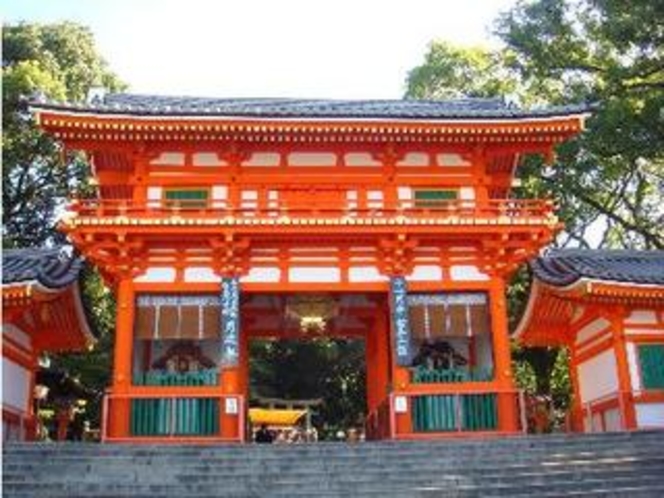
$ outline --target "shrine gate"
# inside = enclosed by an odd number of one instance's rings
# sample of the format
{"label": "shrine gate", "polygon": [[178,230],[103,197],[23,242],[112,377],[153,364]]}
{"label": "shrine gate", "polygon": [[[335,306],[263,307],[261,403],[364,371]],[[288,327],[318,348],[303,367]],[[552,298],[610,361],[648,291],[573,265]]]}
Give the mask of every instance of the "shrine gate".
{"label": "shrine gate", "polygon": [[463,99],[447,101],[354,101],[181,98],[118,94],[96,96],[86,104],[32,103],[40,127],[70,150],[85,152],[92,168],[98,193],[90,198],[74,199],[60,226],[76,247],[97,266],[116,294],[118,306],[113,381],[106,397],[105,441],[244,441],[248,368],[247,345],[251,337],[324,335],[363,338],[367,353],[367,435],[372,438],[429,438],[472,433],[512,434],[518,430],[517,394],[512,376],[504,284],[514,270],[548,244],[560,226],[550,200],[513,198],[516,166],[526,154],[552,156],[554,147],[582,131],[586,110],[572,107],[527,111],[509,107],[500,99]]}

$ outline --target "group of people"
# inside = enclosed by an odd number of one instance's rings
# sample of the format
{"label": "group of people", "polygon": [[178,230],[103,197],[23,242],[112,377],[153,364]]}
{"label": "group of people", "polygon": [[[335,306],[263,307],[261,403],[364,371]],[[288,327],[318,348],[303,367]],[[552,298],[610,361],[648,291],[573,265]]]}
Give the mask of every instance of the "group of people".
{"label": "group of people", "polygon": [[258,430],[254,433],[254,442],[261,444],[291,444],[313,442],[318,441],[318,434],[316,428],[306,429],[300,427],[286,428],[282,428],[271,430],[266,424],[262,424]]}

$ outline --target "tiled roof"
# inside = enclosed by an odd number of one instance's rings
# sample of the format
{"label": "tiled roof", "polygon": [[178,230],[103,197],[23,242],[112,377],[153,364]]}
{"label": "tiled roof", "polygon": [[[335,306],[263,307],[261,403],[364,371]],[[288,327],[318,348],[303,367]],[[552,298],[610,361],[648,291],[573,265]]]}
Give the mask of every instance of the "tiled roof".
{"label": "tiled roof", "polygon": [[83,260],[79,257],[73,256],[66,246],[61,246],[52,248],[32,248],[3,250],[2,265],[2,285],[15,283],[35,281],[48,288],[57,289],[65,287],[77,280],[83,265]]}
{"label": "tiled roof", "polygon": [[588,106],[576,106],[554,107],[545,109],[525,110],[509,105],[501,98],[464,98],[449,100],[343,100],[264,98],[219,98],[181,97],[128,94],[109,94],[85,104],[67,104],[43,102],[33,102],[32,106],[37,109],[65,110],[71,112],[92,112],[100,114],[115,114],[161,116],[206,116],[260,118],[306,118],[391,119],[426,120],[445,119],[514,119],[529,117],[546,117],[585,113],[589,110]]}
{"label": "tiled roof", "polygon": [[536,259],[531,263],[531,267],[536,277],[545,283],[559,287],[570,285],[582,278],[597,280],[641,284],[664,285],[664,251],[606,250],[556,250]]}

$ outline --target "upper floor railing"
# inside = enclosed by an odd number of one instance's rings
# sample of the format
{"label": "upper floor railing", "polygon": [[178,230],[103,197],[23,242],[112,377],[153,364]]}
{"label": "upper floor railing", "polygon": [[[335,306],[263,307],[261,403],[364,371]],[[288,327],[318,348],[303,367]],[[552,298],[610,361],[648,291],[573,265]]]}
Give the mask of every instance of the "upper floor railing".
{"label": "upper floor railing", "polygon": [[77,217],[105,218],[112,217],[125,217],[133,219],[155,219],[176,217],[195,219],[205,218],[214,219],[224,218],[243,219],[307,219],[316,218],[330,220],[373,218],[398,218],[402,221],[430,219],[439,220],[448,219],[462,223],[480,219],[489,221],[523,223],[541,223],[551,221],[554,213],[554,206],[551,201],[538,199],[444,200],[429,200],[425,202],[398,202],[393,205],[367,206],[358,206],[352,203],[332,202],[324,199],[299,203],[280,204],[276,202],[252,205],[208,202],[207,203],[179,201],[166,203],[149,201],[84,199],[72,202],[68,210]]}

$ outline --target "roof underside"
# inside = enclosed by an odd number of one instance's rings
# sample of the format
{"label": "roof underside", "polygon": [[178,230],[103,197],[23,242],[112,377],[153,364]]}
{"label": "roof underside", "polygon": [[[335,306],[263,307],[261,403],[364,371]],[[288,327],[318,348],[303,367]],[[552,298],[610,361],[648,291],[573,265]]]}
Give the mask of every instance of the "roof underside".
{"label": "roof underside", "polygon": [[205,116],[259,118],[282,118],[379,119],[430,120],[457,120],[470,119],[495,120],[556,117],[587,113],[588,106],[571,106],[526,110],[509,105],[502,99],[465,98],[450,100],[339,100],[309,99],[261,98],[235,99],[124,94],[110,94],[83,104],[33,102],[34,109],[87,113],[140,116]]}
{"label": "roof underside", "polygon": [[4,250],[2,262],[2,281],[3,285],[35,281],[50,289],[61,289],[71,284],[77,280],[83,265],[82,259],[74,256],[62,246],[51,248],[32,248]]}
{"label": "roof underside", "polygon": [[531,267],[536,277],[543,282],[554,287],[563,287],[571,285],[583,278],[594,280],[637,284],[664,285],[664,251],[602,250],[558,250],[550,253],[533,261]]}

